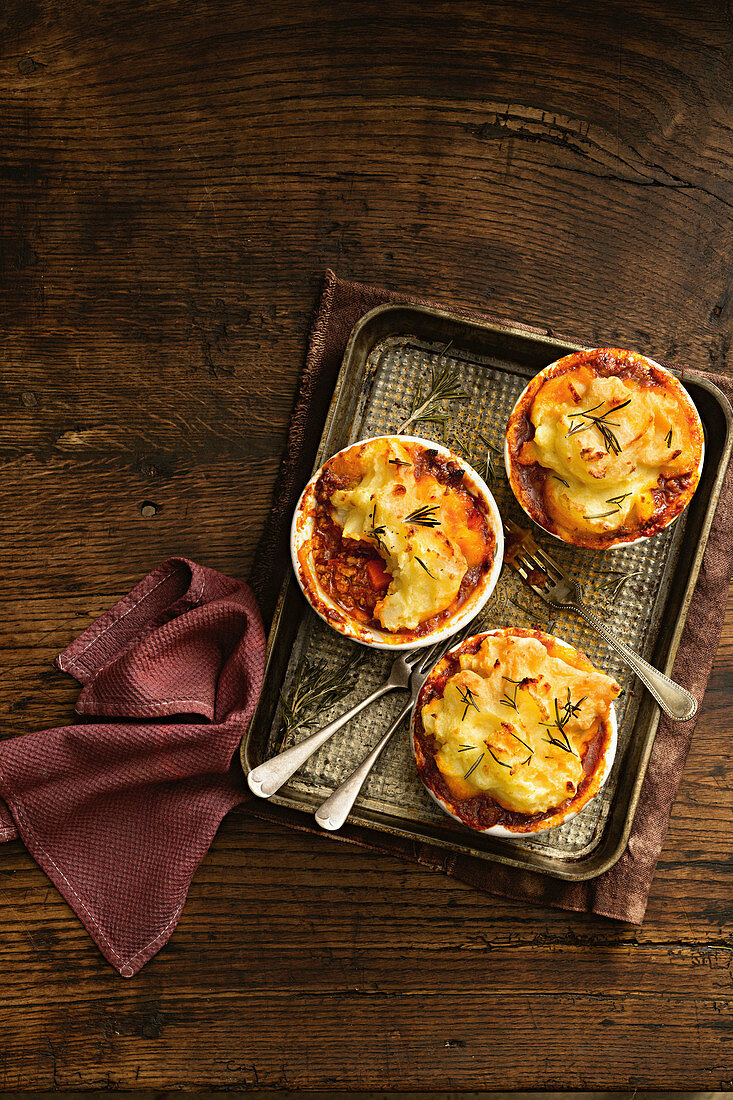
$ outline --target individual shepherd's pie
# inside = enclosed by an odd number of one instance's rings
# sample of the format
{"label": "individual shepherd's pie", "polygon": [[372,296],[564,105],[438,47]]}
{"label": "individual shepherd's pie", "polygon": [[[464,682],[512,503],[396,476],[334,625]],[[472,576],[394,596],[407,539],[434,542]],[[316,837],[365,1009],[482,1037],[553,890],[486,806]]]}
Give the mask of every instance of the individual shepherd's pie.
{"label": "individual shepherd's pie", "polygon": [[583,653],[540,630],[509,628],[471,637],[439,661],[421,690],[413,719],[413,743],[418,771],[423,782],[442,807],[472,829],[485,830],[499,826],[511,832],[526,833],[552,828],[582,808],[600,789],[610,767],[615,740],[611,706],[621,691],[614,679],[597,670]]}
{"label": "individual shepherd's pie", "polygon": [[297,563],[302,586],[312,605],[337,627],[341,619],[389,633],[401,642],[422,638],[448,622],[490,574],[497,550],[496,531],[488,503],[467,480],[464,467],[455,458],[424,443],[393,436],[368,440],[341,451],[325,464],[313,486],[301,503],[304,523],[312,521],[311,534],[298,550]]}
{"label": "individual shepherd's pie", "polygon": [[703,449],[703,429],[695,407],[679,381],[671,373],[635,352],[613,349],[595,349],[566,356],[544,370],[528,385],[509,418],[506,436],[506,461],[510,484],[522,507],[535,522],[565,541],[581,547],[603,549],[657,534],[684,510],[698,485]]}

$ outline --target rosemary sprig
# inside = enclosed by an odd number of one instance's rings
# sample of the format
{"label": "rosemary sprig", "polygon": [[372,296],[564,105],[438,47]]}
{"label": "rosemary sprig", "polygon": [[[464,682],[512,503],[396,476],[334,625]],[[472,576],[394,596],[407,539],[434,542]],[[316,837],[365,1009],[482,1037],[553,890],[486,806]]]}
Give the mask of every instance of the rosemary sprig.
{"label": "rosemary sprig", "polygon": [[516,600],[511,599],[507,599],[507,603],[517,608],[534,621],[536,621],[538,616],[530,607]]}
{"label": "rosemary sprig", "polygon": [[357,672],[365,657],[365,653],[357,652],[349,656],[334,669],[329,668],[324,660],[305,661],[288,698],[281,693],[281,699],[283,722],[286,732],[299,728],[307,727],[322,716],[323,711],[336,704],[350,692],[355,685]]}
{"label": "rosemary sprig", "polygon": [[460,696],[465,705],[461,721],[465,720],[468,709],[472,706],[476,711],[480,710],[475,700],[473,693],[470,688],[466,685],[464,690],[459,686],[457,689]]}
{"label": "rosemary sprig", "polygon": [[535,750],[525,741],[510,729],[506,731],[524,746],[528,750],[530,755],[527,758],[527,759],[521,762],[522,765],[526,764],[532,759]]}
{"label": "rosemary sprig", "polygon": [[557,619],[551,619],[546,610],[543,615],[541,615],[528,606],[516,600],[507,598],[506,603],[516,608],[527,616],[532,623],[538,623],[544,619],[544,628],[548,634],[553,634],[557,623]]}
{"label": "rosemary sprig", "polygon": [[513,696],[509,696],[508,692],[505,691],[503,696],[499,700],[500,704],[504,705],[518,712],[518,708],[516,700],[518,691],[522,681],[517,681],[502,675],[502,679],[514,685],[514,691]]}
{"label": "rosemary sprig", "polygon": [[440,526],[440,518],[436,514],[438,510],[438,505],[424,505],[405,516],[403,522],[431,528]]}
{"label": "rosemary sprig", "polygon": [[569,743],[566,735],[564,735],[565,739],[565,744],[554,736],[550,735],[548,737],[542,740],[546,743],[559,748],[567,752],[572,755],[577,755],[573,750]]}
{"label": "rosemary sprig", "polygon": [[569,487],[569,483],[563,478],[556,474],[553,474],[552,477],[556,480],[560,482],[567,487]]}
{"label": "rosemary sprig", "polygon": [[616,506],[620,512],[620,504],[632,494],[629,492],[625,492],[627,493],[619,494],[612,498],[607,498],[606,501],[608,503],[616,505]]}
{"label": "rosemary sprig", "polygon": [[[468,394],[462,389],[460,379],[454,370],[446,363],[441,369],[436,365],[431,371],[431,380],[424,400],[422,396],[422,383],[418,386],[409,416],[396,430],[396,434],[402,434],[411,424],[427,423],[447,425],[451,418],[450,410],[445,407],[449,401],[468,401]],[[447,344],[440,354],[445,354],[451,344]]]}
{"label": "rosemary sprig", "polygon": [[495,457],[500,457],[501,451],[494,444],[490,442],[482,432],[478,430],[477,435],[485,450],[485,455],[483,463],[483,473],[484,479],[490,486],[493,490],[496,478],[496,469],[494,465],[494,461]]}
{"label": "rosemary sprig", "polygon": [[590,409],[569,414],[569,418],[579,416],[586,418],[591,423],[585,424],[580,422],[572,427],[566,434],[566,438],[585,430],[595,425],[601,434],[607,453],[620,454],[622,449],[616,436],[611,429],[620,426],[619,422],[608,421],[607,417],[630,404],[631,398],[616,405],[599,415],[594,415],[595,411],[602,406],[600,404]]}
{"label": "rosemary sprig", "polygon": [[610,600],[615,600],[628,581],[635,577],[643,574],[643,569],[638,569],[625,572],[616,570],[608,572],[606,575],[608,579],[597,585],[597,590],[603,592],[608,591]]}
{"label": "rosemary sprig", "polygon": [[572,418],[580,416],[586,416],[591,413],[600,408],[601,408],[604,402],[602,402],[588,410],[582,411],[578,411],[572,412],[568,414],[568,418]]}
{"label": "rosemary sprig", "polygon": [[518,740],[531,754],[535,753],[531,746],[515,733],[511,730],[507,730],[511,736]]}
{"label": "rosemary sprig", "polygon": [[497,764],[511,770],[512,766],[511,764],[508,764],[500,760],[495,754],[489,746],[487,746],[487,750]]}
{"label": "rosemary sprig", "polygon": [[460,753],[467,751],[474,751],[477,747],[473,745],[460,745],[457,751]]}
{"label": "rosemary sprig", "polygon": [[671,427],[669,431],[665,438],[665,442],[668,448],[672,447],[671,446],[673,431]]}
{"label": "rosemary sprig", "polygon": [[388,460],[389,464],[392,464],[397,466],[406,467],[410,467],[412,464],[409,462],[399,459],[393,458]]}
{"label": "rosemary sprig", "polygon": [[555,735],[549,732],[546,742],[560,748],[573,755],[577,755],[571,745],[564,728],[572,717],[577,717],[581,706],[587,697],[583,697],[576,703],[572,703],[570,689],[568,686],[567,691],[567,697],[560,710],[558,697],[554,698],[555,721],[551,723],[539,723],[549,730],[557,729],[562,737],[562,741]]}
{"label": "rosemary sprig", "polygon": [[582,517],[587,520],[595,520],[605,518],[612,516],[616,514],[620,511],[620,508],[616,507],[608,511],[602,513],[592,514],[586,514]]}
{"label": "rosemary sprig", "polygon": [[485,755],[485,752],[482,752],[474,763],[470,766],[468,770],[464,775],[464,779],[468,779],[469,777],[482,761]]}
{"label": "rosemary sprig", "polygon": [[614,506],[612,510],[598,514],[584,515],[585,519],[593,520],[607,517],[621,512],[621,503],[631,495],[630,491],[611,498],[606,498],[606,502]]}
{"label": "rosemary sprig", "polygon": [[415,559],[422,568],[431,578],[436,579],[434,574],[430,570],[422,559],[416,556]]}
{"label": "rosemary sprig", "polygon": [[449,444],[450,448],[459,454],[477,470],[481,473],[484,480],[493,489],[496,480],[497,472],[494,464],[495,458],[500,457],[501,452],[481,431],[477,431],[476,435],[482,446],[482,453],[479,458],[473,455],[470,447],[466,442],[463,436],[454,428],[451,434]]}
{"label": "rosemary sprig", "polygon": [[383,525],[376,525],[375,517],[376,515],[376,502],[373,508],[371,518],[372,527],[370,531],[367,532],[368,536],[373,538],[376,542],[379,549],[385,549],[382,539],[386,532],[386,527]]}

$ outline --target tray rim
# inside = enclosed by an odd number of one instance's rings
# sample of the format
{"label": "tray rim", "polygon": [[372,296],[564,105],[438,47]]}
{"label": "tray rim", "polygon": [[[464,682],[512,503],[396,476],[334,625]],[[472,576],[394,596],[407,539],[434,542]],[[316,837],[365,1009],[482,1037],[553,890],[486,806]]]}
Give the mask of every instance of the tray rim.
{"label": "tray rim", "polygon": [[[528,867],[526,859],[513,857],[511,848],[505,851],[475,850],[451,840],[426,835],[418,829],[400,828],[398,822],[373,810],[370,820],[350,821],[340,834],[347,840],[350,827],[377,833],[385,832],[475,858],[511,866],[567,881],[586,881],[597,877],[615,864],[626,849],[661,717],[661,711],[654,705],[627,805],[623,827],[615,843],[608,852],[603,852],[603,839],[588,856],[565,860],[565,865],[549,867]],[[483,336],[494,333],[567,349],[565,354],[591,347],[570,341],[546,329],[522,324],[482,321],[448,310],[408,302],[383,304],[373,308],[358,319],[349,336],[324,422],[311,475],[322,464],[339,406],[345,394],[346,382],[358,340],[381,317],[413,315],[418,323],[421,317],[461,325]],[[687,382],[706,390],[719,407],[725,422],[725,435],[678,612],[662,671],[669,675],[673,668],[718,503],[722,482],[727,470],[733,448],[733,409],[721,389],[693,368],[686,372],[668,367],[683,384]],[[268,635],[266,660],[263,684],[268,680],[286,598],[295,582],[291,570],[286,570]],[[240,760],[245,776],[255,765],[250,756],[251,735],[260,709],[261,698],[240,744]],[[313,808],[294,796],[287,796],[287,786],[268,801],[309,815]],[[395,329],[393,336],[414,335],[421,340],[418,326],[413,332]],[[374,343],[388,338],[389,334],[379,333]],[[547,861],[559,862],[556,856],[547,856]],[[609,829],[610,816],[603,830]]]}

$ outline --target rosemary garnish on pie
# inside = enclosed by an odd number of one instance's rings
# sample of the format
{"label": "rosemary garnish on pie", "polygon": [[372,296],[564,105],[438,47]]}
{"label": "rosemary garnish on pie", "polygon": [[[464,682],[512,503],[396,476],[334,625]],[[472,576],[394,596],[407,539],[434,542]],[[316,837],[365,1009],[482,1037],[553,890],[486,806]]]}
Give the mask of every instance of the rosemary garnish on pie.
{"label": "rosemary garnish on pie", "polygon": [[[483,759],[485,755],[485,752],[481,752],[481,753],[477,759],[469,768],[465,774],[463,779],[468,779],[472,772],[476,769]],[[490,748],[488,752],[491,752]],[[490,754],[493,756],[493,753]],[[496,761],[500,763],[500,761]]]}
{"label": "rosemary garnish on pie", "polygon": [[376,511],[376,502],[372,510],[371,520],[372,526],[371,530],[368,532],[368,536],[373,538],[376,542],[379,549],[385,549],[383,544],[382,539],[386,532],[386,527],[383,525],[376,525],[375,519]]}
{"label": "rosemary garnish on pie", "polygon": [[598,514],[594,514],[584,515],[584,519],[589,520],[602,519],[620,513],[622,502],[630,496],[630,491],[616,496],[612,498],[607,498],[606,502],[615,505],[611,510]]}
{"label": "rosemary garnish on pie", "polygon": [[465,720],[469,708],[473,707],[477,712],[479,709],[476,703],[474,695],[469,686],[463,688],[459,686],[457,690],[462,700],[465,704],[464,710],[461,721]]}
{"label": "rosemary garnish on pie", "polygon": [[417,556],[415,556],[415,559],[422,568],[431,578],[436,579],[434,575],[430,570],[423,560]]}
{"label": "rosemary garnish on pie", "polygon": [[594,520],[606,518],[615,515],[621,509],[615,508],[601,513],[593,514],[584,514],[583,518],[587,520]]}
{"label": "rosemary garnish on pie", "polygon": [[502,675],[502,679],[514,685],[514,689],[513,696],[511,696],[505,691],[503,696],[499,700],[500,703],[518,712],[517,700],[517,694],[522,682],[521,680],[518,681]]}
{"label": "rosemary garnish on pie", "polygon": [[[487,746],[487,750],[497,764],[510,770],[512,769],[512,765],[502,761],[498,758],[489,746]],[[482,755],[483,758],[483,752]]]}
{"label": "rosemary garnish on pie", "polygon": [[593,426],[597,427],[602,437],[607,453],[620,454],[622,448],[612,428],[621,426],[618,422],[608,421],[607,417],[631,404],[631,398],[612,407],[601,414],[595,415],[597,409],[601,408],[603,402],[587,410],[568,413],[568,418],[583,417],[591,423],[578,422],[567,432],[566,438],[585,430]]}
{"label": "rosemary garnish on pie", "polygon": [[613,504],[620,510],[621,503],[631,495],[630,491],[611,498],[607,498],[607,503]]}
{"label": "rosemary garnish on pie", "polygon": [[529,755],[526,760],[520,762],[522,765],[526,764],[532,759],[535,750],[525,741],[514,732],[510,729],[508,729],[509,734],[523,745],[529,751]]}
{"label": "rosemary garnish on pie", "polygon": [[438,505],[424,505],[404,517],[404,522],[426,527],[433,528],[440,526],[440,519],[437,513],[438,509]]}
{"label": "rosemary garnish on pie", "polygon": [[[567,697],[561,708],[557,697],[554,698],[555,721],[551,723],[539,723],[548,729],[548,739],[543,740],[573,755],[577,755],[570,743],[564,728],[572,717],[577,717],[581,706],[587,697],[583,697],[574,704],[571,700],[570,688],[567,687]],[[554,729],[558,730],[560,737],[549,732]]]}

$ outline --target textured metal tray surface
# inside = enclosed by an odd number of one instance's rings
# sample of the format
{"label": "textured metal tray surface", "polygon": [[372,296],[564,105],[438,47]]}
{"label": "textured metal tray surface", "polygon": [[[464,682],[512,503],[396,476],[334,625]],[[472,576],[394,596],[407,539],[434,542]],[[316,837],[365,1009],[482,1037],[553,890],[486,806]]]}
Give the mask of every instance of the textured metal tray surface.
{"label": "textured metal tray surface", "polygon": [[[623,850],[658,720],[658,711],[613,651],[576,616],[550,610],[505,566],[498,584],[480,619],[478,628],[539,625],[585,651],[596,665],[614,675],[625,690],[618,703],[619,747],[613,771],[603,791],[577,817],[556,829],[525,840],[491,840],[451,822],[429,797],[416,775],[409,744],[408,725],[391,743],[372,772],[350,818],[354,823],[400,833],[470,853],[571,878],[588,878],[610,864]],[[482,474],[487,451],[479,433],[496,447],[490,483],[502,515],[529,526],[506,481],[501,454],[505,424],[517,397],[536,370],[574,347],[521,332],[506,344],[505,333],[480,332],[459,319],[425,310],[393,310],[397,331],[390,332],[389,307],[360,322],[349,345],[318,455],[317,464],[349,442],[393,431],[407,418],[415,391],[433,368],[448,364],[471,399],[455,407],[454,426],[473,463]],[[617,635],[648,659],[671,668],[699,555],[681,555],[688,526],[693,539],[706,538],[713,499],[706,510],[689,511],[659,536],[611,553],[578,550],[534,531],[543,547],[584,584],[586,595]],[[296,594],[287,591],[270,642],[275,647],[283,643],[283,617],[288,617],[292,649],[278,671],[268,667],[269,704],[255,718],[257,749],[245,746],[245,768],[291,745],[310,731],[296,730],[283,737],[281,710],[273,698],[273,677],[281,676],[277,687],[287,696],[305,663],[319,660],[334,668],[358,647],[326,626]],[[311,811],[351,772],[404,704],[404,694],[397,691],[366,710],[309,760],[272,801]],[[394,656],[369,650],[361,665],[353,692],[335,708],[318,716],[320,726],[382,681]],[[614,599],[609,595],[610,570],[633,573]],[[445,443],[441,426],[418,425],[417,434]],[[723,460],[724,442],[708,439],[708,451]],[[675,593],[674,621],[662,623]]]}

